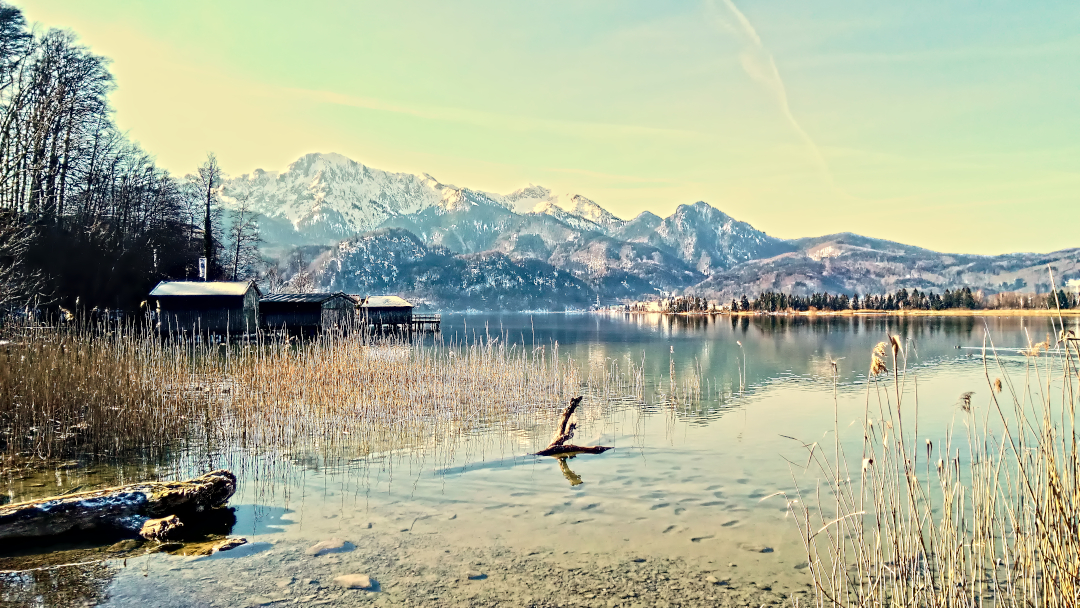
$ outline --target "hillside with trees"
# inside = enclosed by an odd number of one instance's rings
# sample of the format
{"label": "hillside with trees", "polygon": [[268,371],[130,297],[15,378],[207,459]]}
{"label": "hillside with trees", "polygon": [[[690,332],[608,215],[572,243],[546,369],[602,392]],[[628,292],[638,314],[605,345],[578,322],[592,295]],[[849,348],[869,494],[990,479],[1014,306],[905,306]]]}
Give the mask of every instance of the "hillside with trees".
{"label": "hillside with trees", "polygon": [[216,199],[223,176],[213,155],[192,175],[181,180],[156,165],[153,156],[127,137],[115,124],[109,98],[116,85],[107,59],[91,52],[71,31],[56,29],[42,31],[30,28],[20,10],[0,2],[0,308],[27,306],[136,309],[157,280],[197,277],[199,256],[208,257],[212,278],[241,278],[254,275],[252,248],[258,241],[257,220],[249,213],[224,212]]}

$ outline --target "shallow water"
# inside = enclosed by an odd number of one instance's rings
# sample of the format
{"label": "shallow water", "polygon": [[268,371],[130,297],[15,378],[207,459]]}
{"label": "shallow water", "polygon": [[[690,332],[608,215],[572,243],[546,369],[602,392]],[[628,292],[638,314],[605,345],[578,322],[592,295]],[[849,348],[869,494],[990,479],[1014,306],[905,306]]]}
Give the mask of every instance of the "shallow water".
{"label": "shallow water", "polygon": [[[195,606],[350,604],[407,605],[771,605],[806,589],[805,559],[783,495],[812,480],[792,463],[806,458],[800,442],[831,441],[834,426],[846,445],[858,446],[868,391],[866,372],[872,347],[892,333],[904,337],[909,380],[918,386],[920,436],[937,441],[958,416],[961,393],[972,391],[974,408],[985,408],[989,393],[981,352],[989,335],[1009,373],[1024,376],[1025,360],[1016,350],[1057,332],[1048,318],[750,318],[548,314],[443,316],[442,341],[501,340],[532,347],[559,345],[559,353],[594,371],[632,363],[644,366],[649,389],[645,401],[593,399],[584,408],[575,442],[616,447],[603,455],[582,455],[563,462],[526,456],[546,444],[552,427],[507,431],[495,428],[413,450],[355,458],[314,445],[285,454],[225,453],[195,456],[178,454],[172,463],[129,463],[122,468],[70,466],[12,481],[6,492],[14,500],[50,495],[76,487],[195,474],[216,466],[231,466],[240,476],[231,535],[248,538],[248,546],[207,557],[144,553],[147,547],[100,549],[57,547],[45,554],[37,548],[23,548],[23,556],[0,559],[0,569],[77,562],[86,564],[4,576],[2,600],[16,605]],[[332,578],[347,573],[366,573],[378,581],[378,591],[343,590]],[[351,550],[317,556],[304,554],[313,543],[333,537],[350,542]],[[684,393],[678,404],[668,400],[675,387]],[[1076,319],[1065,321],[1080,334]]]}

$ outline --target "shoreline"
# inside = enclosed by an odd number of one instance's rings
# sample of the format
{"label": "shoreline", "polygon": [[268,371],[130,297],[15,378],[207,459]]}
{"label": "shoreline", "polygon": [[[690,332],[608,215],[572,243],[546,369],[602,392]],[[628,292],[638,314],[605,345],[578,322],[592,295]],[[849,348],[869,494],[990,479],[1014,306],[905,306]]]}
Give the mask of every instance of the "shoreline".
{"label": "shoreline", "polygon": [[892,310],[888,311],[870,310],[818,311],[796,311],[774,312],[750,311],[684,312],[676,313],[653,311],[594,311],[604,313],[614,313],[636,315],[654,315],[700,317],[726,316],[737,317],[769,316],[776,317],[874,317],[885,316],[908,317],[937,317],[941,316],[958,317],[970,316],[975,317],[993,316],[1062,317],[1080,317],[1080,309],[1051,310],[1047,309],[949,309],[947,310]]}

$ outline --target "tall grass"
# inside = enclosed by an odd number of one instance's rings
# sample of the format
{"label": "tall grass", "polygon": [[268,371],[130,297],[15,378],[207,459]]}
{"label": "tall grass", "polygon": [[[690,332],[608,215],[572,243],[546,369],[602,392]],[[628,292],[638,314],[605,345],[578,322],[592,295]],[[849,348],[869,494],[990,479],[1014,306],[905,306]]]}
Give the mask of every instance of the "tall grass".
{"label": "tall grass", "polygon": [[5,326],[0,343],[0,452],[9,463],[58,459],[74,455],[106,456],[135,451],[151,456],[163,450],[177,438],[185,436],[193,421],[207,418],[214,403],[188,397],[199,371],[190,358],[194,351],[185,344],[166,344],[148,334],[108,330],[103,327],[83,326],[77,329],[60,329],[24,324]]}
{"label": "tall grass", "polygon": [[397,340],[377,340],[329,335],[301,347],[276,342],[232,350],[219,364],[219,373],[230,392],[220,399],[230,413],[221,430],[225,439],[242,444],[285,448],[317,442],[345,442],[361,453],[410,446],[439,435],[466,433],[488,424],[525,423],[534,416],[555,411],[580,390],[583,381],[574,362],[560,357],[556,345],[532,349],[491,340],[465,345],[416,346]]}
{"label": "tall grass", "polygon": [[805,463],[820,479],[816,487],[799,488],[788,504],[799,525],[818,606],[1029,606],[1053,608],[1080,605],[1080,460],[1075,423],[1080,342],[1062,328],[1059,339],[1029,345],[1022,362],[1011,362],[1008,367],[1024,369],[1022,375],[1008,373],[1006,360],[997,354],[987,332],[983,360],[989,399],[980,403],[965,392],[955,404],[934,404],[938,407],[956,406],[959,414],[950,430],[919,428],[918,378],[907,370],[904,344],[897,336],[881,343],[870,354],[870,372],[863,421],[863,438],[859,454],[848,453],[841,442],[838,416],[834,418],[834,446],[808,444]]}
{"label": "tall grass", "polygon": [[[500,337],[479,336],[467,343],[333,331],[303,343],[275,333],[221,343],[189,335],[164,336],[139,327],[75,322],[67,326],[9,325],[0,332],[0,453],[9,466],[46,464],[69,458],[175,460],[177,452],[208,457],[239,451],[266,453],[334,452],[336,458],[413,448],[493,427],[515,431],[551,426],[570,397],[584,393],[590,403],[642,404],[653,399],[672,412],[688,410],[703,393],[698,373],[647,386],[644,362],[596,360],[582,365],[560,352],[558,343],[535,345],[513,344]],[[600,415],[595,408],[581,408],[582,421]]]}
{"label": "tall grass", "polygon": [[468,345],[444,344],[417,346],[400,339],[331,332],[312,342],[300,343],[276,335],[249,342],[221,344],[190,337],[168,338],[133,328],[51,328],[25,325],[7,328],[0,343],[0,449],[8,461],[45,460],[87,455],[116,458],[135,452],[143,457],[197,442],[210,451],[249,446],[284,449],[304,444],[344,441],[360,450],[405,447],[439,433],[464,433],[478,427],[556,410],[581,389],[583,380],[573,362],[559,355],[557,344],[528,348],[488,340]]}

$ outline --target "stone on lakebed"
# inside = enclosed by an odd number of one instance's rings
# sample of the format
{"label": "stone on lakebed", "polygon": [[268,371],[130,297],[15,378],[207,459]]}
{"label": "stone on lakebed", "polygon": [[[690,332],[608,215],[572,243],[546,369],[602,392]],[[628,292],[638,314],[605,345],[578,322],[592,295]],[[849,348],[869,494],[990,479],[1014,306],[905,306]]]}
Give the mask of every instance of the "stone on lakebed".
{"label": "stone on lakebed", "polygon": [[374,588],[374,581],[368,575],[360,574],[347,574],[334,577],[334,582],[343,587],[350,589],[361,589],[370,590]]}
{"label": "stone on lakebed", "polygon": [[310,547],[304,553],[311,556],[318,556],[333,553],[339,553],[351,551],[354,547],[350,542],[336,538],[332,538],[327,540],[321,541]]}

